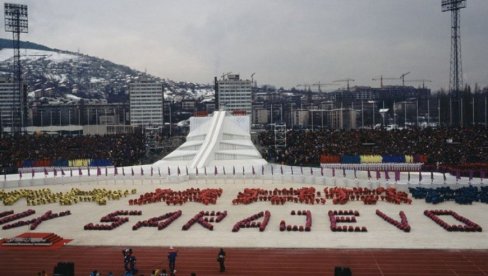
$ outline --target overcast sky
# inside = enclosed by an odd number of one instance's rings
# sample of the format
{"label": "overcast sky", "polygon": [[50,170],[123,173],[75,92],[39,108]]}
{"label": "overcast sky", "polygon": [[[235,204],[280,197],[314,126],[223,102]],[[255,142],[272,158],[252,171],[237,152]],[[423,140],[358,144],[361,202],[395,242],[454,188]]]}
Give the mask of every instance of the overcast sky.
{"label": "overcast sky", "polygon": [[[253,72],[258,84],[268,84],[290,88],[302,83],[330,82],[338,79],[355,78],[354,85],[380,86],[372,78],[381,75],[385,77],[399,77],[402,73],[411,72],[405,79],[430,79],[433,90],[449,87],[450,32],[450,13],[441,13],[441,0],[258,0],[102,0],[26,0],[21,2],[12,1],[29,5],[29,32],[22,39],[65,50],[78,51],[132,67],[160,77],[180,81],[211,83],[214,76],[229,72],[240,73],[242,78],[249,78]],[[465,84],[488,86],[488,0],[467,0],[467,7],[461,11],[461,22],[463,73]],[[385,81],[385,84],[399,84],[400,81]],[[4,32],[4,37],[10,38],[10,34]]]}

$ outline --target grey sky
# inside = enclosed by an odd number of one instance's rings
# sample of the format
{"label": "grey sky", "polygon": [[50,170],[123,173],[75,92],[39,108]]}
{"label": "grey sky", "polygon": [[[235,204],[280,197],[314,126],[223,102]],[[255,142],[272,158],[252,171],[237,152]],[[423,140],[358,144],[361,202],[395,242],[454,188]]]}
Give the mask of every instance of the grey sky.
{"label": "grey sky", "polygon": [[[271,84],[290,88],[299,83],[327,82],[348,77],[356,79],[355,85],[379,86],[379,82],[373,82],[370,78],[382,74],[386,77],[398,77],[403,73],[410,71],[409,79],[432,79],[432,89],[447,88],[449,80],[450,30],[450,14],[441,12],[440,0],[269,0],[190,0],[86,0],[82,1],[66,0],[28,0],[21,2],[29,6],[29,34],[23,35],[23,39],[66,50],[77,51],[106,59],[165,78],[181,81],[212,83],[213,76],[228,72],[240,73],[246,79],[254,72],[258,84]],[[462,10],[461,23],[464,83],[488,86],[488,0],[468,0],[466,9]],[[397,84],[401,81],[385,82],[385,84]],[[11,35],[4,32],[4,38]]]}

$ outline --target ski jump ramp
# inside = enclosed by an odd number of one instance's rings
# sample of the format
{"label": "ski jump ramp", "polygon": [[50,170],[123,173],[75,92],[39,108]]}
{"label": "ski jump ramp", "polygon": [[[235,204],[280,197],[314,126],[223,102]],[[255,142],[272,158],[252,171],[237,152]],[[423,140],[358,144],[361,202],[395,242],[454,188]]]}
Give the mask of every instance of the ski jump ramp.
{"label": "ski jump ramp", "polygon": [[162,159],[153,164],[155,167],[178,166],[186,167],[190,169],[201,169],[205,167],[220,166],[228,166],[230,165],[238,167],[245,166],[259,166],[267,164],[251,141],[249,116],[234,116],[225,111],[215,111],[212,116],[206,117],[194,117],[190,118],[190,132],[187,137],[186,142]]}

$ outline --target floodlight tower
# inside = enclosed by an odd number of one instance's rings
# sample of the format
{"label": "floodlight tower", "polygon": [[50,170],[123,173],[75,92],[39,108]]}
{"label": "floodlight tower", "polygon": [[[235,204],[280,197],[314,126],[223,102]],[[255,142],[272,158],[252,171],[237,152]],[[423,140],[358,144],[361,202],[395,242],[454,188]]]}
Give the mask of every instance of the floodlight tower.
{"label": "floodlight tower", "polygon": [[460,9],[465,8],[466,6],[466,0],[442,0],[441,7],[442,5],[442,12],[451,11],[451,43],[450,66],[450,82],[449,87],[451,95],[453,94],[457,97],[463,85],[462,72],[461,49],[460,24]]}
{"label": "floodlight tower", "polygon": [[12,118],[11,132],[16,132],[23,130],[25,121],[26,111],[26,97],[25,92],[22,88],[22,77],[20,55],[20,33],[28,33],[28,12],[27,5],[8,3],[4,3],[5,30],[7,32],[12,32],[13,36],[13,47],[14,51],[13,70],[14,84],[12,113],[16,113],[15,116],[20,121],[18,125],[14,124],[14,118]]}

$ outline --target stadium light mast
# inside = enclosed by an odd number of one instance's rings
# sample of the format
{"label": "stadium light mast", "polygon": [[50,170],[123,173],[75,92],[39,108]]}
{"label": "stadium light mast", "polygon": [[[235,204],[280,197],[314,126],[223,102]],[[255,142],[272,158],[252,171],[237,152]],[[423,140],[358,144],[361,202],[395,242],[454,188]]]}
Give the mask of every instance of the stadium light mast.
{"label": "stadium light mast", "polygon": [[[461,104],[460,97],[460,89],[462,89],[463,83],[462,71],[461,48],[460,23],[460,9],[465,8],[466,6],[466,0],[442,0],[441,4],[442,8],[442,12],[451,12],[451,42],[450,65],[450,69],[449,90],[451,97],[454,96],[459,105]],[[461,127],[464,124],[461,120],[459,122]],[[459,112],[461,112],[461,106],[459,106]]]}
{"label": "stadium light mast", "polygon": [[14,52],[13,69],[14,85],[12,111],[15,111],[16,115],[20,121],[20,123],[14,127],[14,118],[12,118],[11,132],[16,132],[24,129],[26,113],[26,96],[25,92],[22,88],[22,76],[20,56],[20,33],[28,33],[28,10],[27,5],[8,3],[4,3],[5,32],[12,32],[13,36],[13,46]]}

